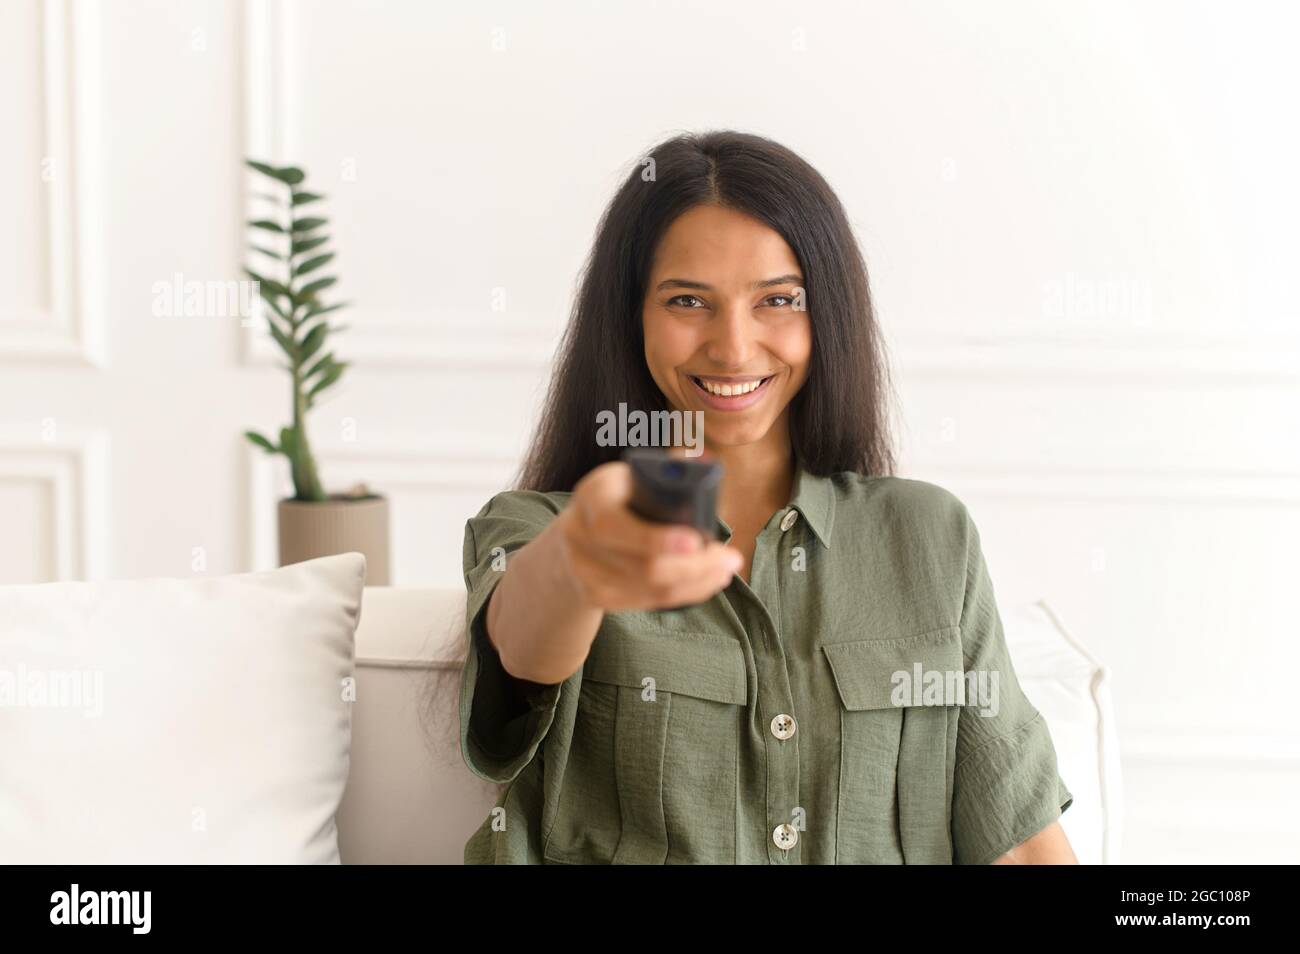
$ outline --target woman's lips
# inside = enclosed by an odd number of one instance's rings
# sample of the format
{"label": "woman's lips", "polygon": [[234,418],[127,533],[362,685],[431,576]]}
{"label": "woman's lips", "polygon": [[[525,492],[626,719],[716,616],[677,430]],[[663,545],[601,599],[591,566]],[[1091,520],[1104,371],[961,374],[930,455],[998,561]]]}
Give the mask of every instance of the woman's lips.
{"label": "woman's lips", "polygon": [[746,393],[739,395],[725,396],[712,393],[702,386],[698,378],[692,375],[687,375],[691,382],[691,387],[705,405],[710,408],[721,411],[739,411],[748,408],[763,398],[776,375],[771,375],[764,378],[758,387]]}

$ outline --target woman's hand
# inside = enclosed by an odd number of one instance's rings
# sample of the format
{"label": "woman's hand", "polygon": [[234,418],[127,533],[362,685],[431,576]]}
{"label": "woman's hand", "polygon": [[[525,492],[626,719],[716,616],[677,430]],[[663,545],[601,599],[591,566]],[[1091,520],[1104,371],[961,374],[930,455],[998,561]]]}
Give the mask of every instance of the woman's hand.
{"label": "woman's hand", "polygon": [[578,482],[567,506],[531,541],[509,557],[507,570],[489,600],[486,616],[487,635],[507,673],[524,684],[545,685],[561,682],[582,666],[606,611],[671,608],[704,601],[725,587],[744,562],[741,553],[716,541],[707,542],[694,528],[651,523],[634,515],[629,508],[634,483],[630,466],[618,460],[596,467]]}
{"label": "woman's hand", "polygon": [[708,541],[693,527],[652,523],[635,515],[629,507],[635,483],[630,465],[617,460],[594,468],[576,484],[569,504],[557,518],[566,567],[579,600],[588,607],[605,611],[664,609],[703,602],[727,586],[744,562],[738,550],[716,541]]}

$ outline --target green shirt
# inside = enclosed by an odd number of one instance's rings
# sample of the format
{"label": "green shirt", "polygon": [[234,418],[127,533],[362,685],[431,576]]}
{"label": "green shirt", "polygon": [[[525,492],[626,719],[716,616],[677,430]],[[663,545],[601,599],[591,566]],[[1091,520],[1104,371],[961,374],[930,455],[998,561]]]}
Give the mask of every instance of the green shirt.
{"label": "green shirt", "polygon": [[[964,504],[930,482],[847,473],[821,478],[799,471],[790,505],[773,514],[757,537],[749,584],[739,576],[710,601],[683,610],[606,613],[583,667],[562,683],[541,688],[522,712],[485,630],[485,606],[513,551],[528,542],[568,503],[569,492],[502,491],[467,522],[464,543],[468,650],[460,696],[461,752],[473,773],[506,786],[493,810],[465,845],[465,863],[988,863],[1052,823],[1073,801],[1060,775],[1048,726],[1017,683],[976,530]],[[729,541],[732,530],[719,519],[719,537]]]}

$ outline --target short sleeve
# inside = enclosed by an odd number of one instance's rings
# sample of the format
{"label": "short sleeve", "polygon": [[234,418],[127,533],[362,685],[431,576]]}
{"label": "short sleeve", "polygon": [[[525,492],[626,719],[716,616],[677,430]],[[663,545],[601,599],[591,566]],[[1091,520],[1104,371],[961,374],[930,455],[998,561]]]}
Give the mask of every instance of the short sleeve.
{"label": "short sleeve", "polygon": [[509,554],[532,540],[558,512],[559,504],[548,495],[527,491],[507,491],[496,495],[466,524],[463,548],[463,565],[466,589],[466,656],[461,680],[459,705],[461,750],[467,765],[478,776],[497,783],[510,782],[533,759],[554,719],[563,683],[545,686],[530,692],[525,709],[514,693],[511,680],[487,635],[486,614],[489,597],[505,573]]}
{"label": "short sleeve", "polygon": [[976,526],[966,512],[966,585],[960,622],[965,670],[975,673],[973,686],[987,685],[987,692],[974,698],[968,689],[965,705],[960,708],[953,788],[952,833],[954,862],[958,864],[988,864],[1050,825],[1072,804],[1073,796],[1058,773],[1056,754],[1047,723],[1022,691],[1011,659]]}

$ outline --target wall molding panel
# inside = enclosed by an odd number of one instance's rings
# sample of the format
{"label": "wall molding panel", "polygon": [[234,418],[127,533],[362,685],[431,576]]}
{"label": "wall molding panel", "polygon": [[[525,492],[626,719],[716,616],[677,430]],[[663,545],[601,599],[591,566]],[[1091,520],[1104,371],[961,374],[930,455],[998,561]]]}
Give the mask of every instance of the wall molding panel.
{"label": "wall molding panel", "polygon": [[52,524],[49,529],[53,555],[55,581],[100,580],[107,578],[109,545],[109,439],[106,431],[98,430],[78,436],[48,441],[0,436],[0,479],[13,477],[36,480],[48,484],[53,502]]}
{"label": "wall molding panel", "polygon": [[960,486],[963,495],[1011,501],[1086,501],[1106,503],[1152,503],[1300,507],[1300,474],[1282,471],[1272,473],[1222,472],[1185,468],[1175,471],[1112,468],[976,466],[925,460],[910,461],[907,475],[943,485]]}
{"label": "wall molding panel", "polygon": [[1300,387],[1300,345],[1280,340],[1275,346],[1253,344],[1235,339],[1161,342],[1122,333],[1103,343],[1090,339],[1071,340],[1068,336],[1031,338],[1009,333],[973,339],[942,339],[903,335],[888,339],[892,362],[898,371],[917,378],[1044,379],[1055,381],[1065,378],[1116,379],[1130,386],[1151,386],[1154,382],[1183,381],[1192,385],[1231,384],[1254,388],[1266,384]]}
{"label": "wall molding panel", "polygon": [[40,94],[44,104],[43,158],[53,164],[50,182],[41,182],[35,170],[32,179],[45,189],[49,266],[47,275],[50,309],[34,315],[5,315],[0,324],[0,359],[12,361],[68,361],[102,367],[108,360],[102,230],[100,206],[102,167],[98,90],[100,71],[98,4],[84,0],[43,0],[40,6],[42,29],[40,41],[43,63]]}

